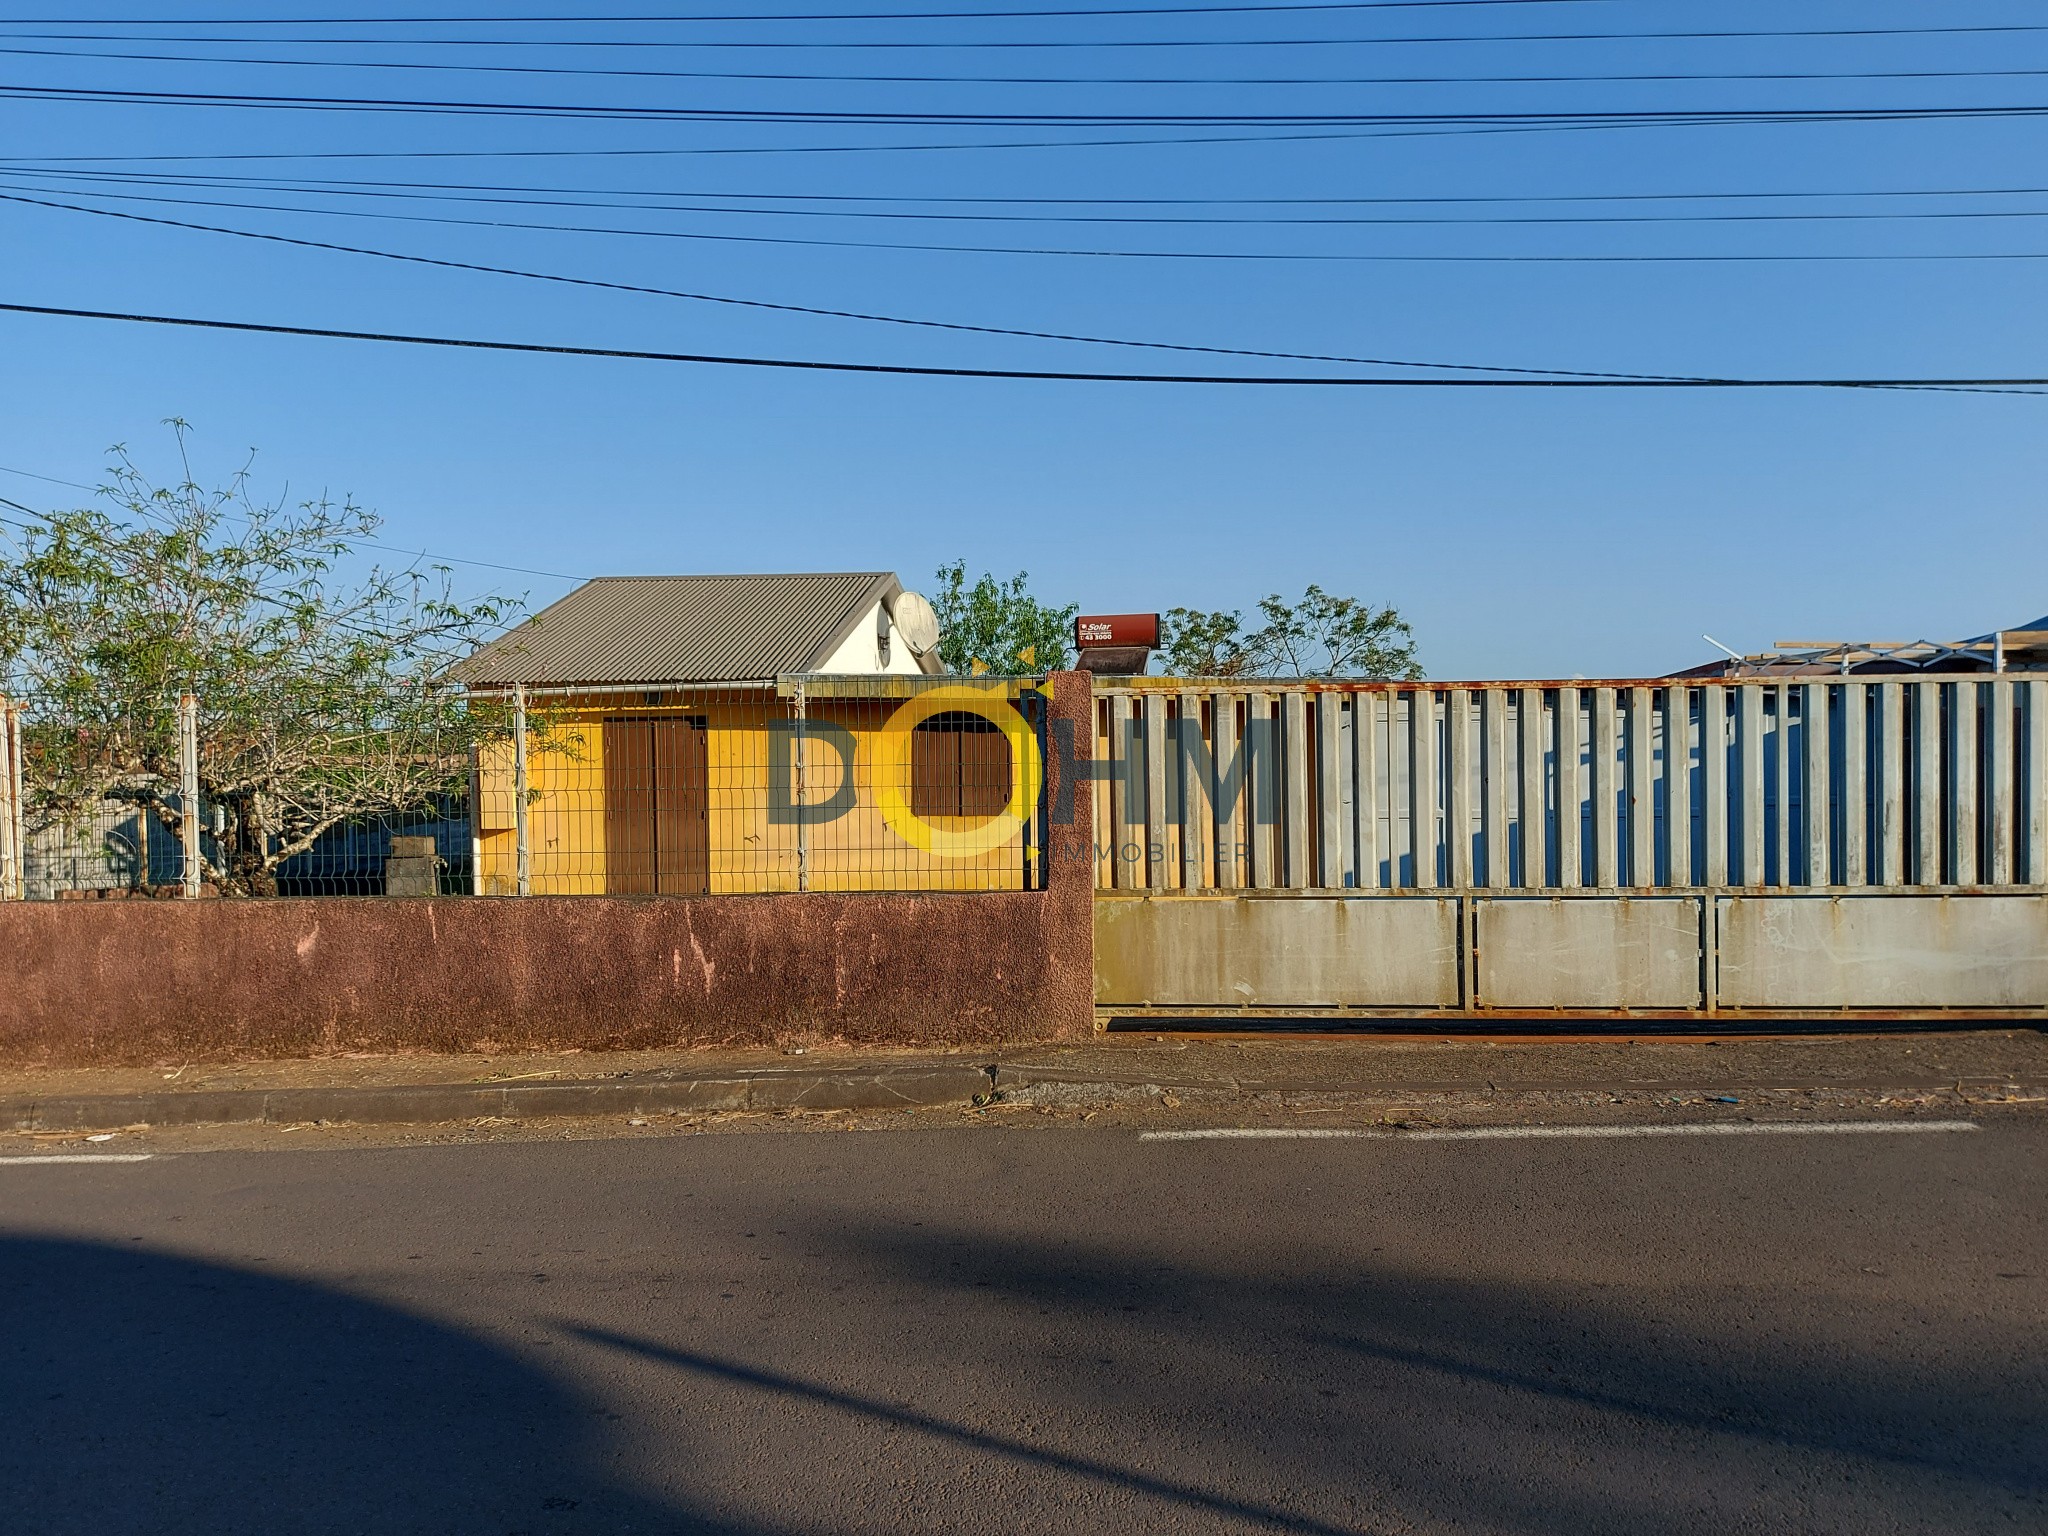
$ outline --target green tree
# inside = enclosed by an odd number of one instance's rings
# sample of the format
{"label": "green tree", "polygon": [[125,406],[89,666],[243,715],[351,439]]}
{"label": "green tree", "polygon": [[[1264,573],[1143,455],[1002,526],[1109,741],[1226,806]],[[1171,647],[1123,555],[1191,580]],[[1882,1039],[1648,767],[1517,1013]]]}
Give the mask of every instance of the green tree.
{"label": "green tree", "polygon": [[1310,583],[1299,601],[1290,605],[1276,594],[1263,598],[1258,605],[1265,622],[1247,641],[1275,675],[1308,676],[1350,676],[1410,680],[1423,677],[1411,628],[1391,605],[1376,606],[1354,598],[1333,595]]}
{"label": "green tree", "polygon": [[1261,624],[1247,631],[1243,612],[1172,609],[1162,622],[1162,657],[1170,674],[1193,677],[1286,676],[1364,676],[1398,681],[1423,677],[1411,628],[1391,605],[1379,606],[1326,592],[1312,583],[1296,603],[1271,593],[1257,604]]}
{"label": "green tree", "polygon": [[110,802],[134,807],[176,839],[183,827],[176,700],[188,691],[198,699],[205,877],[226,893],[273,894],[278,865],[308,850],[324,831],[352,819],[424,808],[465,781],[471,745],[504,729],[489,708],[473,708],[446,677],[447,665],[512,617],[517,604],[502,598],[457,602],[441,568],[363,566],[360,551],[380,521],[352,501],[257,499],[247,465],[212,490],[194,480],[185,423],[172,421],[183,477],[159,486],[118,446],[97,507],[35,514],[0,545],[0,689],[26,701],[25,764],[31,814],[39,825],[79,825]]}
{"label": "green tree", "polygon": [[934,607],[940,626],[940,656],[948,671],[957,674],[984,672],[1006,675],[1025,675],[1063,669],[1072,663],[1071,637],[1078,604],[1055,607],[1042,603],[1027,590],[1028,573],[1021,571],[1005,583],[986,572],[969,585],[962,560],[938,568]]}
{"label": "green tree", "polygon": [[1160,658],[1168,676],[1226,678],[1246,675],[1255,670],[1253,653],[1248,649],[1241,611],[1207,611],[1175,607],[1162,616]]}

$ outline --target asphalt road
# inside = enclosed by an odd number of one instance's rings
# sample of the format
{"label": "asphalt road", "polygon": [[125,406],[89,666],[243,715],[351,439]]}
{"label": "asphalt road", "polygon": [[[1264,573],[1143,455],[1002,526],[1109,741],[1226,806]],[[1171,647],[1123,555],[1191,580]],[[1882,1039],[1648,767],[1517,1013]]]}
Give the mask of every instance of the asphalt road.
{"label": "asphalt road", "polygon": [[105,1167],[0,1165],[0,1520],[9,1533],[1088,1532],[2020,1531],[2048,1529],[2048,1120],[2030,1117],[1958,1134],[1558,1141],[1143,1141],[1121,1128],[741,1135],[301,1152],[208,1152]]}

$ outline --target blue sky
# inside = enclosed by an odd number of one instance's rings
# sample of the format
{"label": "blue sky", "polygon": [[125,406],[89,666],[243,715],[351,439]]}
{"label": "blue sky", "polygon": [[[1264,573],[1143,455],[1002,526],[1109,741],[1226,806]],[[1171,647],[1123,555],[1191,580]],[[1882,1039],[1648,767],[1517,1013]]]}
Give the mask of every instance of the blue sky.
{"label": "blue sky", "polygon": [[[1401,607],[1434,677],[1621,675],[1704,660],[1703,631],[1745,650],[1782,638],[1960,636],[2048,611],[2048,398],[1939,392],[1306,390],[891,378],[453,352],[0,315],[0,466],[88,482],[115,440],[165,464],[162,417],[189,418],[202,465],[226,472],[254,445],[267,483],[353,494],[385,515],[390,543],[570,574],[889,566],[915,586],[955,556],[1096,612],[1241,605],[1312,582]],[[618,193],[993,199],[1512,198],[2047,188],[2048,120],[2026,119],[1726,125],[1117,147],[794,153],[788,147],[1120,135],[1102,130],[587,121],[242,109],[0,98],[0,191],[424,255],[808,306],[1245,348],[1549,368],[1699,375],[2037,375],[2048,373],[2048,262],[2008,260],[1652,262],[1240,261],[882,250],[523,230],[115,200],[111,196],[342,206],[333,196],[53,180],[52,171],[151,171],[142,160],[55,163],[50,157],[660,149],[664,156],[155,163],[155,172],[428,181]],[[520,62],[598,68],[1035,75],[1323,76],[2048,70],[2048,30],[1963,36],[1115,49],[461,48],[395,45],[85,43],[19,36],[85,28],[2,22],[0,48],[326,58],[323,68],[0,54],[0,85],[674,107],[1206,114],[2048,105],[2048,73],[1902,80],[1393,85],[970,85],[601,79],[336,67],[331,61]],[[0,289],[30,304],[662,350],[1024,368],[1309,370],[1313,367],[931,332],[407,265],[0,202]],[[356,198],[372,210],[835,240],[1341,255],[1847,255],[2048,252],[2042,217],[1551,226],[1055,225],[499,207]],[[1989,0],[1925,6],[1842,0],[1557,0],[1340,12],[1015,21],[360,28],[368,36],[790,41],[1219,39],[2044,23],[2039,7]],[[1195,208],[1194,215],[1511,216],[1645,212],[2048,211],[2048,193],[1967,198]],[[383,4],[293,8],[304,15],[505,14],[506,9]],[[569,583],[463,567],[461,582],[553,598]],[[917,10],[915,5],[743,0],[700,11]],[[36,507],[77,493],[0,473],[0,494]],[[277,17],[283,10],[184,0],[172,18]],[[13,14],[77,20],[137,12],[26,2]],[[291,29],[99,28],[240,37]]]}

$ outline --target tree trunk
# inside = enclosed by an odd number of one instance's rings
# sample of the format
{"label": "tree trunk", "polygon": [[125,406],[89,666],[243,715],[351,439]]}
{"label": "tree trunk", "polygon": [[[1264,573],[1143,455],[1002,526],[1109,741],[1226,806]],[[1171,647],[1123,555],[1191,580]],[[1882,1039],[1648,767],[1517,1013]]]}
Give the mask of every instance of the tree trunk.
{"label": "tree trunk", "polygon": [[277,893],[277,880],[267,861],[264,833],[250,796],[235,796],[227,807],[229,824],[225,834],[228,844],[222,854],[227,886],[232,892],[253,897],[274,897]]}

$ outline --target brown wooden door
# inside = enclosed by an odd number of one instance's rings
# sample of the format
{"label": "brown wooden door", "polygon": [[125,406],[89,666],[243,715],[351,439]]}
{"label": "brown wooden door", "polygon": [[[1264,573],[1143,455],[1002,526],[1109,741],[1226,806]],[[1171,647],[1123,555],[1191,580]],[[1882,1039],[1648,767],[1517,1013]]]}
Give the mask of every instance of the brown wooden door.
{"label": "brown wooden door", "polygon": [[706,894],[709,890],[708,787],[708,733],[702,720],[670,717],[653,722],[655,783],[655,832],[657,889],[659,894]]}
{"label": "brown wooden door", "polygon": [[604,755],[607,893],[620,895],[703,894],[709,890],[708,792],[708,734],[703,720],[684,717],[610,719],[605,722]]}

